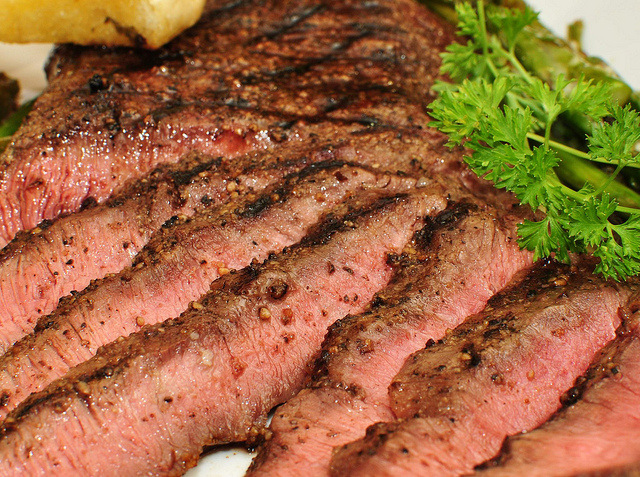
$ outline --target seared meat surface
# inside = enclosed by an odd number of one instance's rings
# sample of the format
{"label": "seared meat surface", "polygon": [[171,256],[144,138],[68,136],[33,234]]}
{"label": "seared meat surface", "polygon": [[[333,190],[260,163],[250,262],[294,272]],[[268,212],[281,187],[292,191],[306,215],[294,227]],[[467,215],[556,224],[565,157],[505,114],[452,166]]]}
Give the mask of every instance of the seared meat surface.
{"label": "seared meat surface", "polygon": [[[524,279],[533,257],[515,242],[517,223],[527,216],[508,193],[497,191],[465,168],[462,148],[446,148],[447,137],[429,128],[428,105],[444,47],[453,40],[452,28],[412,0],[211,0],[200,23],[158,51],[58,46],[48,65],[49,86],[4,154],[0,174],[0,244],[8,244],[0,254],[0,352],[0,407],[0,475],[179,475],[196,463],[204,447],[233,442],[262,443],[252,474],[376,475],[432,472],[457,475],[496,455],[505,437],[540,425],[560,407],[560,398],[635,308],[627,304],[632,286],[595,279],[582,259],[576,268],[547,262]],[[508,439],[493,472],[536,452],[539,440],[563,438],[556,426],[579,426],[589,400],[609,406],[620,376],[599,380],[587,374],[582,403],[561,411],[526,442],[523,436]],[[630,333],[604,353],[633,375]],[[579,472],[624,471],[637,468],[637,459],[611,459],[601,466],[586,466]],[[634,428],[613,426],[594,410],[597,423],[608,433]],[[632,422],[633,411],[620,406],[617,423]],[[286,402],[275,414],[271,430],[264,428],[269,411]]]}
{"label": "seared meat surface", "polygon": [[619,328],[617,338],[604,348],[585,375],[578,379],[575,386],[567,393],[565,405],[550,421],[531,432],[507,438],[498,457],[483,466],[478,475],[495,476],[525,475],[530,476],[635,476],[640,469],[640,332],[638,326],[638,310],[640,296],[635,295],[626,308],[631,318]]}
{"label": "seared meat surface", "polygon": [[0,178],[0,245],[10,240],[18,231],[35,227],[40,221],[78,210],[88,198],[101,202],[128,179],[142,176],[161,163],[178,161],[185,153],[196,151],[207,155],[233,157],[254,149],[272,149],[283,143],[305,141],[315,136],[326,138],[341,137],[373,127],[407,129],[426,127],[424,109],[438,64],[438,54],[449,39],[447,27],[410,0],[390,2],[291,0],[213,2],[200,23],[160,50],[148,51],[60,46],[48,65],[49,88],[37,101],[27,121],[3,156],[4,163]]}
{"label": "seared meat surface", "polygon": [[461,203],[441,213],[419,232],[412,247],[395,262],[397,272],[389,286],[377,294],[368,310],[361,315],[347,317],[334,324],[323,344],[319,370],[311,386],[277,410],[270,426],[270,438],[262,448],[249,475],[328,475],[332,448],[364,436],[366,428],[378,421],[394,419],[387,390],[394,376],[411,353],[423,347],[427,341],[440,338],[448,328],[454,327],[469,315],[482,309],[489,298],[506,284],[514,274],[531,264],[531,254],[519,250],[514,241],[516,216],[498,218],[494,209],[485,205]]}
{"label": "seared meat surface", "polygon": [[473,467],[494,455],[507,435],[532,429],[546,421],[560,406],[560,399],[605,344],[613,339],[622,317],[621,311],[630,295],[629,288],[605,282],[591,275],[589,265],[574,269],[554,264],[539,264],[524,280],[518,279],[506,290],[492,298],[483,312],[469,318],[439,341],[427,343],[426,348],[411,355],[390,386],[389,392],[396,421],[376,424],[368,429],[365,437],[340,448],[334,455],[331,466],[331,475],[459,475],[471,472]]}
{"label": "seared meat surface", "polygon": [[[420,192],[391,196],[369,193],[345,203],[346,214],[336,212],[296,247],[290,248],[261,265],[255,264],[215,281],[211,291],[176,319],[146,328],[102,348],[99,353],[21,404],[5,419],[0,435],[0,475],[12,475],[15,471],[28,475],[121,475],[150,473],[179,474],[194,463],[205,445],[250,439],[254,428],[265,421],[268,411],[300,390],[308,373],[306,366],[317,352],[328,325],[347,314],[360,312],[376,291],[386,284],[393,273],[387,255],[400,253],[426,214],[439,210],[441,198]],[[53,439],[41,439],[42,434],[57,436]]]}

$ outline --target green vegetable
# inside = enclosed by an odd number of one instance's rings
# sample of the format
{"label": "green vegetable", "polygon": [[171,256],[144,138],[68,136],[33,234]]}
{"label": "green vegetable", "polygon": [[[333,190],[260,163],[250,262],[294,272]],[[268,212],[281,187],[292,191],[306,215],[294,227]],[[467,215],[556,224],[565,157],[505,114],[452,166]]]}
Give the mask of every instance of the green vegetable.
{"label": "green vegetable", "polygon": [[[628,85],[601,59],[588,56],[581,50],[581,40],[582,24],[576,21],[568,30],[568,40],[564,40],[556,36],[535,19],[531,24],[524,27],[517,37],[515,48],[516,57],[531,74],[540,78],[551,85],[559,73],[563,73],[566,78],[577,79],[581,77],[587,80],[601,81],[610,84],[612,97],[621,105],[630,104],[635,110],[640,110],[640,95]],[[568,113],[561,117],[554,127],[554,133],[564,141],[568,141],[574,144],[582,142],[585,135],[590,133],[591,124],[582,116]],[[462,3],[462,0],[418,0],[453,24],[458,21],[455,5]],[[621,181],[640,192],[640,169],[628,169],[622,171]],[[523,0],[486,0],[487,8],[504,7],[515,8],[522,11],[527,7]],[[478,0],[472,0],[471,4],[476,5]]]}
{"label": "green vegetable", "polygon": [[[640,273],[640,196],[615,180],[624,168],[640,168],[634,147],[640,140],[640,117],[638,112],[613,100],[611,82],[594,81],[584,77],[568,78],[563,72],[546,81],[530,73],[517,56],[516,50],[522,33],[537,21],[537,15],[530,9],[485,8],[483,1],[479,0],[476,8],[468,4],[456,5],[459,33],[467,41],[451,45],[443,55],[442,72],[448,74],[456,83],[439,82],[436,87],[440,97],[430,105],[435,126],[448,135],[452,146],[462,144],[474,152],[466,160],[475,173],[492,181],[496,187],[511,190],[522,203],[545,214],[541,221],[525,221],[519,228],[521,246],[534,251],[536,258],[552,256],[568,263],[571,253],[589,253],[600,259],[596,271],[606,277],[620,280]],[[553,135],[554,127],[567,115],[590,130],[584,151],[556,140]],[[607,165],[611,172],[607,173],[595,166],[599,163]]]}
{"label": "green vegetable", "polygon": [[4,150],[10,141],[12,136],[17,130],[21,124],[24,118],[32,108],[34,100],[23,103],[6,121],[0,124],[0,153]]}
{"label": "green vegetable", "polygon": [[[630,103],[636,109],[640,108],[639,95],[617,75],[605,62],[598,58],[585,55],[580,48],[581,23],[570,25],[568,41],[558,38],[536,19],[524,27],[518,35],[515,46],[515,54],[527,70],[547,82],[553,82],[558,74],[564,73],[565,77],[576,79],[582,75],[586,78],[606,82],[611,85],[613,95],[620,105]],[[453,24],[458,22],[455,6],[463,2],[460,0],[418,0]],[[524,11],[527,7],[523,0],[486,0],[488,8],[507,7]],[[471,4],[476,5],[477,1],[473,0]]]}

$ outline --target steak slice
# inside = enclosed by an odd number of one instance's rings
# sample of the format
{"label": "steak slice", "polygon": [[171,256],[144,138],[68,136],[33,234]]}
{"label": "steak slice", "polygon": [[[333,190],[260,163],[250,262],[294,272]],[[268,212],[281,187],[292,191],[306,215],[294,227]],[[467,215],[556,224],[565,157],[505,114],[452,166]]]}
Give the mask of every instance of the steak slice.
{"label": "steak slice", "polygon": [[[416,185],[416,180],[330,162],[313,165],[269,188],[257,197],[239,204],[235,200],[218,209],[198,214],[185,222],[164,228],[135,259],[132,267],[93,283],[84,291],[64,300],[55,312],[41,319],[33,332],[15,344],[0,360],[0,419],[31,393],[40,390],[74,366],[94,355],[100,346],[138,330],[145,324],[154,324],[177,316],[209,289],[211,282],[232,270],[242,268],[254,260],[263,261],[267,256],[301,240],[322,215],[350,196],[363,192],[383,194],[406,192]],[[444,192],[436,186],[431,193],[444,197]],[[434,207],[444,207],[444,199],[434,200]]]}
{"label": "steak slice", "polygon": [[471,472],[474,466],[495,455],[507,435],[536,428],[559,408],[561,396],[586,369],[598,350],[615,337],[615,331],[620,322],[620,309],[629,297],[628,289],[601,280],[590,274],[588,268],[571,269],[551,263],[537,268],[526,278],[492,299],[484,311],[470,318],[438,342],[433,342],[409,358],[389,389],[397,421],[377,424],[369,428],[365,437],[336,450],[332,460],[331,475],[405,475],[409,474],[458,475]]}
{"label": "steak slice", "polygon": [[367,427],[377,421],[393,419],[387,388],[407,357],[431,339],[439,339],[448,328],[453,328],[469,315],[481,310],[492,295],[507,284],[514,274],[531,264],[531,254],[520,251],[515,241],[515,216],[498,218],[493,208],[469,203],[460,203],[440,214],[421,230],[412,245],[395,264],[397,271],[390,285],[378,294],[365,314],[345,318],[334,324],[324,343],[320,369],[311,385],[276,411],[270,426],[270,438],[261,449],[248,475],[328,475],[332,448],[363,437]]}
{"label": "steak slice", "polygon": [[261,190],[267,185],[281,179],[290,170],[300,169],[307,161],[296,155],[297,162],[275,162],[269,157],[266,165],[263,158],[248,157],[243,161],[234,162],[193,156],[184,158],[179,165],[159,167],[143,181],[133,183],[106,202],[40,226],[28,233],[21,233],[0,253],[0,352],[5,352],[14,342],[33,330],[38,318],[54,310],[60,298],[75,290],[82,290],[94,279],[118,272],[127,266],[165,221],[178,216],[190,216],[198,210],[217,205],[238,194]]}
{"label": "steak slice", "polygon": [[212,158],[189,155],[178,164],[160,166],[142,181],[134,181],[106,202],[40,226],[29,233],[21,233],[0,254],[0,352],[4,352],[13,343],[32,330],[38,317],[50,313],[57,305],[59,299],[74,290],[82,290],[94,279],[117,272],[130,265],[133,257],[148,241],[161,224],[175,216],[191,216],[198,210],[209,208],[226,201],[229,197],[256,191],[307,165],[320,161],[337,160],[367,164],[380,169],[398,171],[421,178],[429,173],[429,163],[446,164],[455,168],[459,157],[435,147],[424,147],[431,134],[416,130],[399,136],[395,131],[373,131],[353,137],[325,140],[317,139],[280,148],[279,153],[252,153],[239,158]]}
{"label": "steak slice", "polygon": [[570,401],[549,421],[537,429],[528,433],[506,438],[499,456],[485,465],[486,469],[477,474],[485,476],[510,476],[515,475],[544,476],[634,476],[640,471],[640,330],[638,326],[638,295],[628,308],[635,316],[622,326],[615,341],[611,342],[599,355],[585,375],[578,379],[576,386],[568,395]]}
{"label": "steak slice", "polygon": [[232,157],[256,149],[274,149],[283,143],[314,137],[339,137],[373,128],[409,128],[426,126],[425,105],[439,65],[438,54],[452,37],[451,28],[412,0],[367,2],[360,0],[245,0],[231,3],[215,2],[197,25],[158,51],[63,46],[57,49],[47,66],[49,85],[4,154],[0,182],[0,245],[6,244],[18,231],[32,228],[45,219],[78,210],[89,197],[101,202],[128,179],[143,176],[160,163],[175,162],[188,152],[197,151],[206,155]]}
{"label": "steak slice", "polygon": [[307,365],[318,352],[327,326],[346,314],[361,311],[371,297],[391,279],[392,267],[387,263],[389,254],[399,253],[422,222],[422,216],[442,204],[440,198],[417,193],[391,196],[368,194],[344,204],[351,213],[334,215],[297,246],[286,249],[261,265],[255,264],[215,281],[211,291],[178,318],[145,328],[102,348],[95,357],[81,364],[40,393],[33,394],[5,419],[0,435],[0,475],[17,472],[32,475],[119,475],[140,474],[177,475],[195,464],[204,445],[246,440],[266,421],[268,411],[300,390],[310,370]]}

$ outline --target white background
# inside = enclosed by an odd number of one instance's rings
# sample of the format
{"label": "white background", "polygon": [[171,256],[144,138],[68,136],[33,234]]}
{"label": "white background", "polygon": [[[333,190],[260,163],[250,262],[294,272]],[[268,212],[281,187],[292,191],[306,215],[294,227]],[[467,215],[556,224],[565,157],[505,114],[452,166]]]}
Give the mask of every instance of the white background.
{"label": "white background", "polygon": [[583,40],[583,48],[590,55],[602,57],[628,83],[636,90],[640,90],[640,0],[528,0],[528,4],[535,10],[539,12],[541,22],[559,36],[566,37],[566,27],[569,23],[582,19],[585,25]]}
{"label": "white background", "polygon": [[[543,23],[558,35],[564,37],[567,25],[575,20],[582,19],[585,23],[583,42],[584,49],[588,54],[602,57],[630,84],[636,89],[640,89],[640,13],[640,0],[529,0],[529,5],[541,13],[540,18]],[[27,99],[38,93],[45,85],[42,68],[49,49],[49,45],[8,45],[0,43],[0,70],[5,72],[21,80],[23,88],[23,99]],[[204,459],[199,466],[188,473],[188,477],[230,477],[241,476],[249,461],[248,454],[239,449],[227,449]]]}

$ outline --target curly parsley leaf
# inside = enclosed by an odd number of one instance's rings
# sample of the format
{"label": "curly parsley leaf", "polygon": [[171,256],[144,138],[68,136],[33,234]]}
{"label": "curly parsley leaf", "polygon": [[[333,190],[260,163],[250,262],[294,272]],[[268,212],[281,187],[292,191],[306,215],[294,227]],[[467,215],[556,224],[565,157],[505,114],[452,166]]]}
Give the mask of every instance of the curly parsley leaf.
{"label": "curly parsley leaf", "polygon": [[[432,124],[448,135],[450,146],[463,145],[473,152],[466,160],[473,171],[494,183],[496,187],[510,190],[524,204],[544,214],[541,221],[526,221],[519,226],[520,245],[534,252],[536,258],[552,256],[562,261],[569,261],[571,253],[590,253],[600,260],[596,270],[605,277],[620,280],[640,273],[640,195],[613,181],[624,167],[640,167],[635,145],[640,141],[640,117],[637,111],[611,104],[611,89],[607,84],[557,76],[551,84],[529,74],[514,54],[519,34],[538,17],[528,8],[523,11],[500,8],[485,13],[483,1],[478,0],[477,9],[468,4],[458,5],[459,34],[467,39],[466,43],[451,45],[443,56],[442,72],[449,75],[455,83],[440,82],[436,87],[441,95],[431,104]],[[592,127],[592,132],[587,139],[588,151],[579,151],[552,138],[553,126],[563,114],[582,115]],[[563,164],[562,155],[576,156],[579,160],[608,163],[616,167],[608,176],[600,171],[576,189],[560,181]],[[625,204],[632,202],[633,206],[621,206],[608,190],[625,193]]]}

